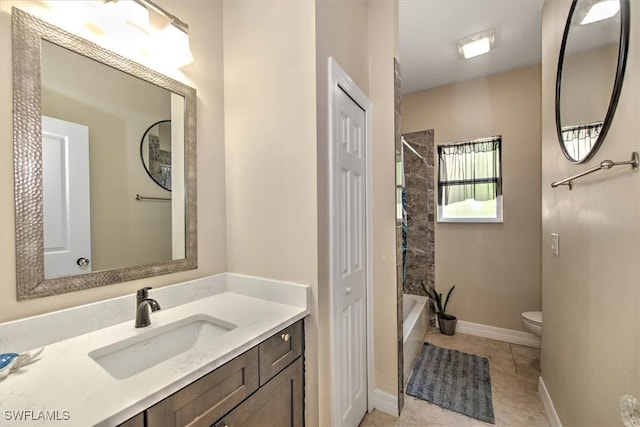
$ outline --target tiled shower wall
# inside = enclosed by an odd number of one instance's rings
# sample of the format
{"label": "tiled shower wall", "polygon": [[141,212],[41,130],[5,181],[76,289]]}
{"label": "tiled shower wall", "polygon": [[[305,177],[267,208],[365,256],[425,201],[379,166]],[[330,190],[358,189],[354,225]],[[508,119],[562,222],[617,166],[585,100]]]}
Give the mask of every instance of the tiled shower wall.
{"label": "tiled shower wall", "polygon": [[[404,405],[404,384],[403,347],[404,343],[403,328],[403,305],[402,301],[403,297],[402,276],[402,249],[401,245],[402,239],[402,228],[397,226],[396,229],[396,266],[397,288],[397,338],[398,360],[398,411],[401,412]],[[400,65],[396,57],[394,60],[394,122],[395,127],[394,131],[395,147],[396,153],[400,153],[401,141],[401,74]]]}
{"label": "tiled shower wall", "polygon": [[426,295],[421,283],[430,287],[435,287],[435,214],[434,173],[434,130],[422,131],[404,134],[405,141],[413,147],[426,161],[422,160],[408,148],[404,146],[404,162],[407,221],[406,277],[403,286],[405,294]]}

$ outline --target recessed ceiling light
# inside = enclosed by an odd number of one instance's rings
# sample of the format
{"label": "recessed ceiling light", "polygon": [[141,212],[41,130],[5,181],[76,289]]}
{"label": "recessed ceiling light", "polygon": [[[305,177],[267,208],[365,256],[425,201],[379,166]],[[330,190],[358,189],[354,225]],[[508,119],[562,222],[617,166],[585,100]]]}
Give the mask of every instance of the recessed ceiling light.
{"label": "recessed ceiling light", "polygon": [[583,19],[580,23],[580,25],[584,25],[603,20],[608,19],[616,15],[620,9],[620,4],[619,0],[605,0],[593,4]]}
{"label": "recessed ceiling light", "polygon": [[469,59],[481,55],[488,53],[495,45],[495,30],[488,30],[483,32],[472,35],[458,41],[458,50],[461,57],[465,59]]}

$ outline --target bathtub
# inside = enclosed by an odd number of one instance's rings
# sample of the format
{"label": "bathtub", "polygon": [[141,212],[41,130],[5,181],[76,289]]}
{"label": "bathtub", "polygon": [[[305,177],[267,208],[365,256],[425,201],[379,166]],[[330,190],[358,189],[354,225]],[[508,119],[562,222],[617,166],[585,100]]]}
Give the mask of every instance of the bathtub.
{"label": "bathtub", "polygon": [[428,312],[427,297],[414,295],[405,294],[403,297],[403,362],[404,384],[408,379],[408,375],[419,352],[422,347],[428,326]]}

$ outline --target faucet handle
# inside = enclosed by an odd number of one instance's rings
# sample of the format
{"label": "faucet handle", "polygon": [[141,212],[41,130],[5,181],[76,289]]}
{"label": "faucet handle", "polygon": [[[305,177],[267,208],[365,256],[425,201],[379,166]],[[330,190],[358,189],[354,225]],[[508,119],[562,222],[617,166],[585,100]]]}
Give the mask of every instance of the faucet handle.
{"label": "faucet handle", "polygon": [[151,287],[144,287],[138,290],[137,291],[137,298],[140,299],[146,299],[148,296],[148,291],[153,288]]}

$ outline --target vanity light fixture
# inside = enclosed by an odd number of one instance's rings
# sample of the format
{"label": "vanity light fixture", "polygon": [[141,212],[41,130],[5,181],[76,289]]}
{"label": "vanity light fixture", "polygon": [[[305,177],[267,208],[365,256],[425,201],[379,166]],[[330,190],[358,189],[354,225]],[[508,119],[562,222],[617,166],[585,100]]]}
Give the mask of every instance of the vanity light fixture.
{"label": "vanity light fixture", "polygon": [[608,19],[614,16],[619,12],[620,8],[620,0],[604,0],[594,3],[590,8],[582,20],[581,19],[580,25],[585,25],[596,22]]}
{"label": "vanity light fixture", "polygon": [[188,35],[185,31],[174,25],[170,24],[161,30],[154,33],[152,35],[153,50],[158,53],[165,52],[163,53],[170,52],[172,62],[178,67],[186,65],[193,61],[193,57],[189,45],[189,39]]}
{"label": "vanity light fixture", "polygon": [[152,54],[161,54],[166,57],[178,68],[193,62],[193,57],[189,46],[188,25],[175,16],[149,0],[105,0],[105,4],[115,8],[121,20],[134,27],[142,34],[146,35],[146,39],[140,49]]}
{"label": "vanity light fixture", "polygon": [[468,59],[488,53],[495,45],[495,30],[488,30],[463,38],[457,42],[459,55],[464,59]]}
{"label": "vanity light fixture", "polygon": [[124,0],[120,1],[107,1],[106,4],[111,9],[109,14],[114,18],[118,18],[127,24],[132,26],[139,30],[148,31],[149,25],[149,15],[146,8],[140,4],[132,0]]}

